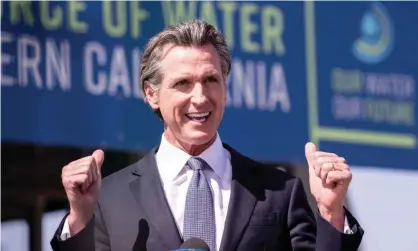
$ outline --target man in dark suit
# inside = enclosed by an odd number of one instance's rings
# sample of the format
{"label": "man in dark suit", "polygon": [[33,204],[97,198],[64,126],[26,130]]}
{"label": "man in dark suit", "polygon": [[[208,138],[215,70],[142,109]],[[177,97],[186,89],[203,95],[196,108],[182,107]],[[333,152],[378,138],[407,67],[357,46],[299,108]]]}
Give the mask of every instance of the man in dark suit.
{"label": "man in dark suit", "polygon": [[357,250],[363,235],[363,230],[355,219],[344,206],[347,189],[352,177],[348,166],[344,159],[333,153],[317,151],[314,144],[307,142],[305,149],[310,175],[310,189],[317,202],[317,209],[315,213],[311,211],[300,179],[247,158],[222,141],[217,131],[224,112],[226,100],[226,79],[230,71],[231,59],[225,40],[218,30],[204,22],[196,20],[168,27],[149,41],[145,49],[141,65],[141,85],[147,102],[164,123],[164,132],[161,138],[161,143],[138,162],[102,179],[100,169],[104,159],[104,152],[97,150],[90,156],[74,161],[63,168],[62,179],[70,204],[70,212],[63,220],[51,242],[54,251],[79,250],[137,250],[160,251],[177,249],[187,238],[196,237],[203,239],[213,251],[297,250],[322,251]]}

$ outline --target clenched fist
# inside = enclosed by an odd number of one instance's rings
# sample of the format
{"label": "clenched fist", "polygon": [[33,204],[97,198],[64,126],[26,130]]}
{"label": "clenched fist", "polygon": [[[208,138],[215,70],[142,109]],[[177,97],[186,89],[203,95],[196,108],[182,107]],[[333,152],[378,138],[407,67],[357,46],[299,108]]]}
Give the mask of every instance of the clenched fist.
{"label": "clenched fist", "polygon": [[101,187],[101,169],[104,159],[104,152],[101,150],[96,150],[92,155],[74,161],[65,166],[62,170],[62,181],[70,206],[70,212],[68,219],[71,235],[74,235],[83,229],[91,219],[94,213],[94,209],[96,202],[97,202]]}
{"label": "clenched fist", "polygon": [[310,142],[306,144],[305,149],[306,158],[309,166],[309,171],[310,189],[312,194],[316,200],[321,215],[339,230],[343,232],[345,215],[344,208],[344,203],[349,185],[352,179],[352,173],[350,172],[350,168],[343,157],[341,157],[334,153],[318,151],[313,143]]}

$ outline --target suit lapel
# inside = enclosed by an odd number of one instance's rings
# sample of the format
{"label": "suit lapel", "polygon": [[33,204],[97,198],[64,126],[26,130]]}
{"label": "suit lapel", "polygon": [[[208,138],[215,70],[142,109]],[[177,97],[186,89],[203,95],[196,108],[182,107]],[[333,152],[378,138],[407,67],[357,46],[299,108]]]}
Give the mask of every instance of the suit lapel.
{"label": "suit lapel", "polygon": [[243,233],[252,214],[257,201],[256,196],[256,184],[252,177],[251,166],[249,166],[249,161],[242,156],[229,146],[224,143],[224,147],[231,153],[231,160],[233,176],[231,191],[231,195],[224,231],[221,244],[220,251],[236,250]]}
{"label": "suit lapel", "polygon": [[130,183],[130,188],[137,201],[145,213],[149,224],[154,226],[160,236],[162,241],[166,244],[167,249],[176,249],[181,245],[182,241],[167,201],[160,181],[155,160],[155,153],[157,148],[155,148],[139,162],[134,170],[134,175],[138,176],[135,180]]}

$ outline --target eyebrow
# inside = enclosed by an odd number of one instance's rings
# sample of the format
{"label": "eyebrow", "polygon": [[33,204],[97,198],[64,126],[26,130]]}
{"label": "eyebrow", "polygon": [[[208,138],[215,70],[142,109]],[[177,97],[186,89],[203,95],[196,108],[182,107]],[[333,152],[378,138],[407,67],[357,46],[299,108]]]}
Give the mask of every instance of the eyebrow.
{"label": "eyebrow", "polygon": [[[179,73],[180,74],[170,77],[171,80],[176,81],[184,79],[188,79],[192,77],[192,74],[188,74],[188,73],[183,74]],[[221,77],[221,75],[218,71],[214,70],[204,72],[201,78],[203,78],[211,76]]]}

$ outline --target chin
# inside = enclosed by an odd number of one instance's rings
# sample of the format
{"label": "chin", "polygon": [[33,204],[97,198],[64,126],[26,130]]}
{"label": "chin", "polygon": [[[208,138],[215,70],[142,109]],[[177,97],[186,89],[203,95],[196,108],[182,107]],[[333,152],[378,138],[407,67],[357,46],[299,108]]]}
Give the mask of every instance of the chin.
{"label": "chin", "polygon": [[194,145],[201,145],[205,144],[213,139],[216,135],[216,131],[214,132],[195,131],[191,132],[189,132],[186,137],[188,142]]}

